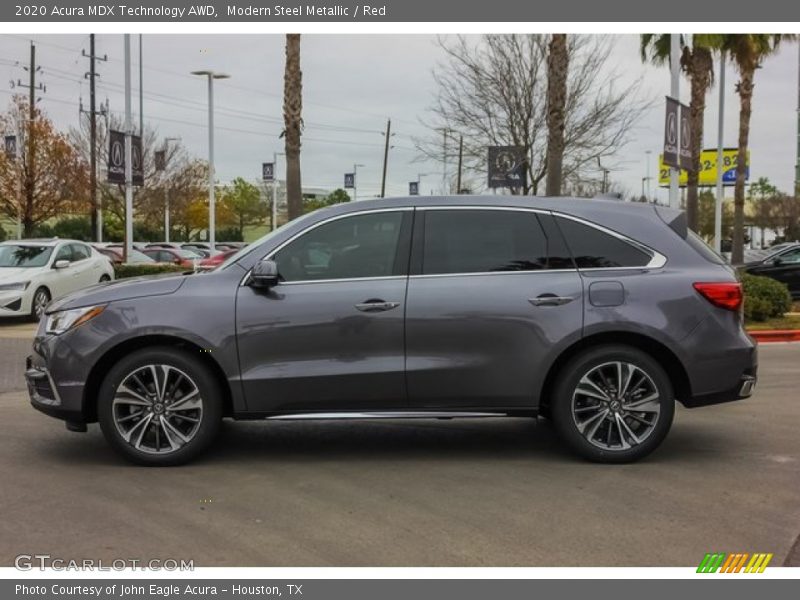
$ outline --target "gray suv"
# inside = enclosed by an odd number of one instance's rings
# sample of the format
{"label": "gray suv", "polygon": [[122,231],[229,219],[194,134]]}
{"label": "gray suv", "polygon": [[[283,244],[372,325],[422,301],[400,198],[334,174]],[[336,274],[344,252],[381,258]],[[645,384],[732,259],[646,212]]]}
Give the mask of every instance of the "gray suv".
{"label": "gray suv", "polygon": [[69,430],[82,431],[97,421],[109,443],[129,459],[146,465],[170,465],[189,461],[211,444],[224,416],[239,419],[437,418],[513,416],[550,418],[567,445],[588,460],[625,463],[646,456],[662,442],[672,424],[675,400],[690,408],[749,397],[756,382],[757,348],[742,328],[742,290],[733,270],[687,229],[683,213],[651,205],[561,198],[461,196],[374,200],[334,206],[301,217],[238,252],[213,272],[116,281],[51,302],[38,330],[25,372],[34,408],[65,421]]}

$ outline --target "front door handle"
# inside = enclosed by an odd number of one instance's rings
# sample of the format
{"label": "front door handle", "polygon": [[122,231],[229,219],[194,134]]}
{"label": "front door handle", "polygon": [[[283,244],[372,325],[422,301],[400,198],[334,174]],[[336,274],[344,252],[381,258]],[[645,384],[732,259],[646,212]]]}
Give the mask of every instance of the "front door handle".
{"label": "front door handle", "polygon": [[549,293],[542,294],[534,298],[530,298],[528,301],[535,306],[558,306],[566,304],[575,299],[573,297],[565,296],[559,296]]}
{"label": "front door handle", "polygon": [[356,304],[355,308],[363,312],[381,312],[390,310],[398,307],[401,304],[398,302],[386,301],[379,299],[371,299],[361,303]]}

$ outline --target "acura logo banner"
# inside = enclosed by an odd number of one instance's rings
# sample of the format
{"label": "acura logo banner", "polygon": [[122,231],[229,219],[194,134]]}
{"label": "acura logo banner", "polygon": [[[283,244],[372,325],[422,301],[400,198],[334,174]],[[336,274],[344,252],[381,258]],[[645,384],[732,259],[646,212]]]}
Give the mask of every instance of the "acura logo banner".
{"label": "acura logo banner", "polygon": [[526,160],[524,148],[519,146],[489,146],[488,151],[488,188],[522,188],[526,186],[527,178]]}
{"label": "acura logo banner", "polygon": [[[109,146],[107,170],[107,180],[111,183],[125,184],[126,181],[125,176],[126,165],[125,156],[125,135],[123,132],[111,130],[109,133]],[[132,184],[135,186],[144,186],[144,166],[142,140],[140,136],[131,136],[132,168]]]}

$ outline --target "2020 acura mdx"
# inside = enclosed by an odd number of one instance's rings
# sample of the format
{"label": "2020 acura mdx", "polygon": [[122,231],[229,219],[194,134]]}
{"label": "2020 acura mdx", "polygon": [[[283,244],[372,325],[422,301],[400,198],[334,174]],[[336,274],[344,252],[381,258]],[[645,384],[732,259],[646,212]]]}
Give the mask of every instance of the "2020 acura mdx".
{"label": "2020 acura mdx", "polygon": [[51,303],[37,333],[26,373],[32,405],[78,431],[97,421],[109,443],[129,459],[147,465],[181,464],[211,445],[222,418],[263,419],[547,416],[572,450],[593,461],[624,462],[641,458],[659,446],[671,426],[676,400],[691,408],[750,396],[756,381],[756,346],[742,328],[742,290],[734,271],[687,229],[683,213],[654,205],[561,198],[456,196],[375,200],[337,205],[294,220],[236,254],[213,272],[120,281],[79,292]]}

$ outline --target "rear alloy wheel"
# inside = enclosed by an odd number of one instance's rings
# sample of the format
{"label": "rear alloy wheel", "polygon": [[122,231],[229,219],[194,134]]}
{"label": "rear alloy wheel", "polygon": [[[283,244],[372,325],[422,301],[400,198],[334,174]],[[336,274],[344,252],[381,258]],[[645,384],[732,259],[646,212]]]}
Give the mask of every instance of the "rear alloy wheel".
{"label": "rear alloy wheel", "polygon": [[50,301],[51,297],[49,292],[45,287],[41,287],[36,290],[32,299],[30,316],[32,320],[39,321],[44,313],[47,305]]}
{"label": "rear alloy wheel", "polygon": [[110,275],[104,274],[100,277],[99,282],[101,284],[106,283],[111,281]]}
{"label": "rear alloy wheel", "polygon": [[169,348],[143,350],[126,357],[112,369],[102,387],[99,400],[98,415],[101,427],[108,441],[126,457],[140,464],[165,466],[184,463],[195,457],[209,445],[218,431],[221,418],[221,395],[216,381],[208,375],[207,370],[197,359],[181,351]]}
{"label": "rear alloy wheel", "polygon": [[573,449],[589,460],[601,462],[632,462],[652,452],[663,440],[670,428],[674,414],[674,397],[669,380],[662,368],[648,355],[634,348],[622,346],[606,346],[592,349],[578,356],[562,372],[562,379],[557,386],[552,410],[554,423],[562,436]]}

